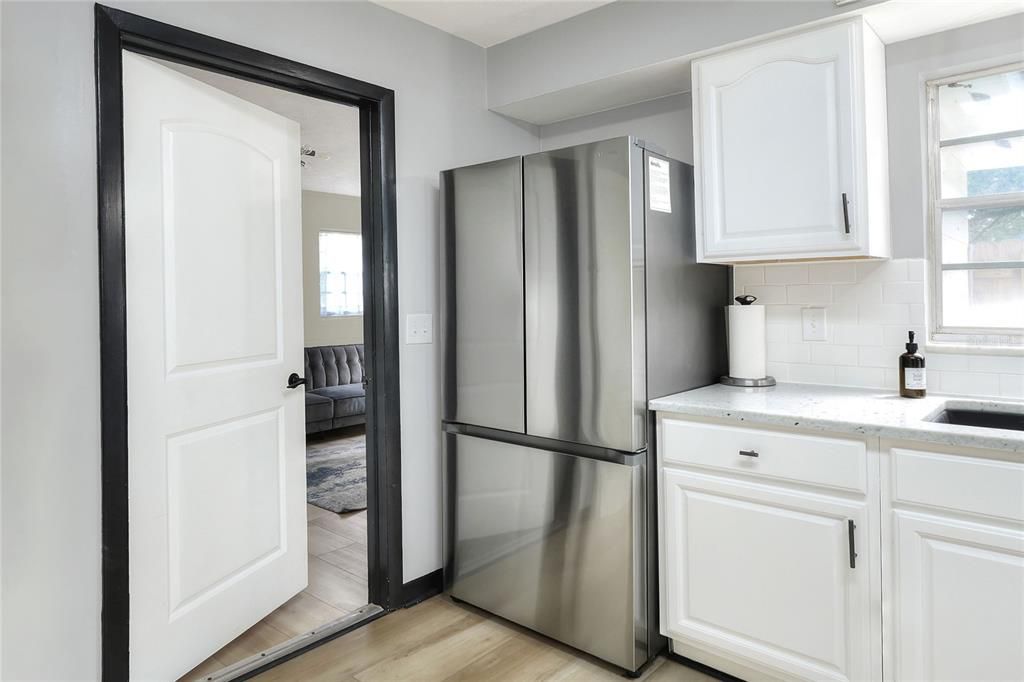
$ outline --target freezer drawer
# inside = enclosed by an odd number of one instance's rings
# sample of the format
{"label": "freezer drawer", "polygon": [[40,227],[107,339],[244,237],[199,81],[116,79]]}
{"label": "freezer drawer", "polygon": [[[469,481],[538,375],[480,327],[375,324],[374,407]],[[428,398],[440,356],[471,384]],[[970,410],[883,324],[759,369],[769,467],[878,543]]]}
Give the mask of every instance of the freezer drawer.
{"label": "freezer drawer", "polygon": [[644,504],[645,455],[634,456],[637,464],[618,464],[449,432],[446,437],[446,584],[450,595],[632,671],[647,661],[646,546]]}
{"label": "freezer drawer", "polygon": [[635,452],[646,447],[645,278],[642,150],[625,137],[530,155],[524,158],[524,221],[526,313],[526,427],[529,435]]}
{"label": "freezer drawer", "polygon": [[525,429],[523,254],[522,199],[522,158],[518,157],[443,172],[440,177],[443,226],[444,293],[442,304],[446,374],[443,419],[521,433]]}

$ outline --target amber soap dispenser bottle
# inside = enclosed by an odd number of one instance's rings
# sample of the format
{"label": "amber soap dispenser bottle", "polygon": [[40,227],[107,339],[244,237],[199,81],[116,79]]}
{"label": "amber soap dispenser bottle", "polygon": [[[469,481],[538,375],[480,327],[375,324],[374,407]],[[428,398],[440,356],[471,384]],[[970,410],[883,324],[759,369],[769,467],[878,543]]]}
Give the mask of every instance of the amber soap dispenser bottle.
{"label": "amber soap dispenser bottle", "polygon": [[906,345],[906,352],[899,357],[900,396],[907,398],[924,398],[926,394],[926,381],[925,358],[917,353],[918,345],[915,341],[915,331],[909,331],[909,341]]}

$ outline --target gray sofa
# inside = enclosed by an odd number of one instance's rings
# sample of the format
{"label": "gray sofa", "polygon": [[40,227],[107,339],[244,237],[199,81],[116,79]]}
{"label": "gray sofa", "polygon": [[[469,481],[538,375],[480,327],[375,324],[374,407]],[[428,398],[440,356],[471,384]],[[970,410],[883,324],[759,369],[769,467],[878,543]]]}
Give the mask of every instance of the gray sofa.
{"label": "gray sofa", "polygon": [[346,345],[305,347],[305,377],[307,381],[305,395],[306,433],[310,434],[353,425],[365,423],[365,391],[362,383],[364,374],[364,346],[360,344]]}

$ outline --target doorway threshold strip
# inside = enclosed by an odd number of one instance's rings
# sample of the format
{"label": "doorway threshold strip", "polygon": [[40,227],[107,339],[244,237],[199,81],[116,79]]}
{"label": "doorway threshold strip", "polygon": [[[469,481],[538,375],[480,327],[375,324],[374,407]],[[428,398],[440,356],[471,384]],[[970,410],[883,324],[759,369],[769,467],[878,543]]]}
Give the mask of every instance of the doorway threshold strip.
{"label": "doorway threshold strip", "polygon": [[282,662],[309,647],[332,638],[384,614],[383,608],[374,604],[368,604],[320,627],[304,633],[264,651],[237,662],[201,679],[205,682],[228,682],[234,680],[244,679],[276,662]]}

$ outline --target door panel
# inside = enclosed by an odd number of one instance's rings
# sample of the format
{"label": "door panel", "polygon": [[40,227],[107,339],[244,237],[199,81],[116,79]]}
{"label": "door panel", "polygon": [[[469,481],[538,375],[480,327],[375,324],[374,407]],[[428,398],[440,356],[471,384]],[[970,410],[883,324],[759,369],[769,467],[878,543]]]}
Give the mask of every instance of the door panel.
{"label": "door panel", "polygon": [[524,162],[524,221],[526,268],[526,376],[527,434],[627,451],[637,451],[646,446],[646,418],[642,155],[628,137],[526,156]]}
{"label": "door panel", "polygon": [[463,435],[448,436],[447,457],[453,511],[446,520],[451,563],[445,569],[451,595],[633,671],[646,657],[645,577],[633,562],[645,554],[643,522],[643,465],[618,464]]}
{"label": "door panel", "polygon": [[[872,679],[870,593],[871,552],[866,548],[867,514],[866,504],[813,494],[793,492],[772,486],[669,469],[663,469],[664,512],[664,631],[678,642],[734,652],[759,669],[771,670],[784,677],[823,680]],[[848,522],[852,519],[857,527],[859,551],[857,568],[849,567]],[[685,648],[675,650],[685,656]]]}
{"label": "door panel", "polygon": [[895,589],[894,606],[895,680],[1024,680],[1024,532],[1009,530],[919,513],[898,510],[893,512]]}
{"label": "door panel", "polygon": [[450,421],[523,433],[525,426],[522,184],[522,158],[514,158],[447,171],[441,174],[442,214],[444,218],[446,295],[444,305],[447,378],[444,419]]}
{"label": "door panel", "polygon": [[854,250],[859,247],[855,236],[846,232],[842,196],[848,195],[851,229],[856,225],[855,170],[853,112],[853,79],[854,29],[850,23],[743,48],[695,62],[694,72],[699,123],[697,129],[702,189],[704,256],[714,258],[741,257],[762,254]]}
{"label": "door panel", "polygon": [[299,125],[128,51],[124,55],[124,110],[129,453],[130,665],[134,679],[176,679],[306,586],[304,407],[302,391],[285,389],[287,375],[302,368]]}

